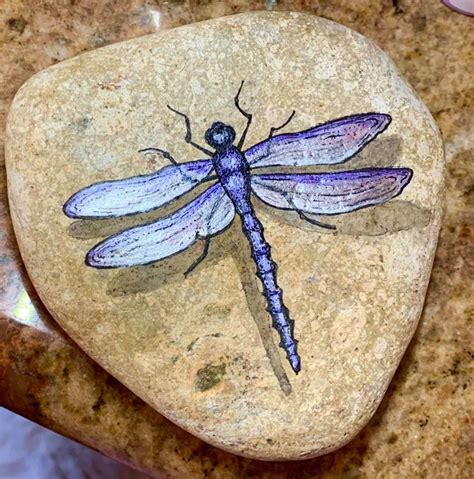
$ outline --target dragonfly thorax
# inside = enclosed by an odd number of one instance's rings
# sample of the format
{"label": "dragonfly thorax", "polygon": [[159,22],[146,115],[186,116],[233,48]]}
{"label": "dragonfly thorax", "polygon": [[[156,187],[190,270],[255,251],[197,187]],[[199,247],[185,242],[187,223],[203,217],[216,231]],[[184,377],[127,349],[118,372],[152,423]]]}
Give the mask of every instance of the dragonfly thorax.
{"label": "dragonfly thorax", "polygon": [[224,124],[223,122],[214,122],[210,128],[206,131],[205,135],[205,139],[208,144],[212,147],[218,151],[220,151],[232,145],[235,139],[236,135],[235,131],[232,126]]}

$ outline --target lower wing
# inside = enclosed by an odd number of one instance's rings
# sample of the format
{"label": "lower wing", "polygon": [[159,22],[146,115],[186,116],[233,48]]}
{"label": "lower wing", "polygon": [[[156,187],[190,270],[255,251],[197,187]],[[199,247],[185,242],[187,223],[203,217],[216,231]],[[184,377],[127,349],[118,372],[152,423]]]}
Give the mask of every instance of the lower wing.
{"label": "lower wing", "polygon": [[176,254],[188,248],[199,239],[215,235],[225,229],[233,220],[235,213],[234,206],[220,184],[216,183],[185,206],[168,216],[149,223],[131,228],[113,235],[97,245],[89,251],[86,257],[86,264],[96,268],[115,268],[149,264],[166,258]]}
{"label": "lower wing", "polygon": [[264,174],[252,176],[252,190],[260,200],[276,208],[287,209],[322,215],[333,215],[346,213],[371,206],[384,203],[399,195],[410,181],[412,176],[412,170],[405,168],[372,168],[342,172],[311,174]]}
{"label": "lower wing", "polygon": [[155,209],[175,199],[194,188],[213,170],[212,160],[199,160],[191,162],[167,166],[150,175],[143,175],[117,180],[99,182],[91,185],[77,192],[68,199],[64,205],[63,210],[66,216],[73,218],[85,219],[92,218],[109,218],[147,212]]}

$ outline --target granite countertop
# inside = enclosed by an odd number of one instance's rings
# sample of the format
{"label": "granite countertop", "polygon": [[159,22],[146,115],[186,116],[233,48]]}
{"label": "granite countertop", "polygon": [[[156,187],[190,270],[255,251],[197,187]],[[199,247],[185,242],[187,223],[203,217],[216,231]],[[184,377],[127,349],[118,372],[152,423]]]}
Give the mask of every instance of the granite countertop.
{"label": "granite countertop", "polygon": [[[269,2],[274,9],[306,11],[337,21],[368,36],[387,52],[430,109],[441,130],[445,142],[447,158],[447,206],[424,312],[415,336],[382,403],[369,425],[347,446],[323,457],[295,463],[268,463],[236,457],[208,445],[186,433],[155,412],[89,359],[57,326],[41,304],[29,282],[17,250],[8,213],[6,184],[3,160],[0,175],[0,404],[26,417],[157,477],[227,478],[360,477],[419,477],[466,478],[474,476],[472,457],[474,432],[472,426],[472,337],[468,326],[474,310],[471,285],[473,277],[472,198],[474,134],[472,121],[474,106],[472,85],[474,20],[451,11],[435,0],[423,2],[393,1],[289,1]],[[35,72],[87,50],[175,26],[227,14],[265,8],[264,2],[233,0],[228,2],[120,0],[110,3],[85,0],[71,3],[7,0],[0,13],[0,33],[2,53],[0,99],[2,130],[11,100],[19,87]]]}

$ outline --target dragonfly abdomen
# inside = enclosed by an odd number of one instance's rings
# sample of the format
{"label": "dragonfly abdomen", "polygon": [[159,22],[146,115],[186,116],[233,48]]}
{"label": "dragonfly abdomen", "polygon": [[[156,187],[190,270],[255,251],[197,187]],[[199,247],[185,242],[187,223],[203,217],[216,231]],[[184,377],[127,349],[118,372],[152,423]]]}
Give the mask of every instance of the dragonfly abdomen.
{"label": "dragonfly abdomen", "polygon": [[281,340],[280,345],[285,351],[293,370],[298,373],[301,367],[300,358],[297,352],[297,342],[294,338],[293,332],[294,326],[294,321],[289,318],[289,312],[283,301],[283,292],[277,283],[277,266],[271,256],[271,247],[265,240],[263,232],[263,227],[251,207],[248,211],[241,215],[242,219],[242,229],[250,244],[252,257],[257,267],[257,276],[260,280],[263,286],[263,294],[267,302],[267,310],[272,318],[272,325],[278,332]]}

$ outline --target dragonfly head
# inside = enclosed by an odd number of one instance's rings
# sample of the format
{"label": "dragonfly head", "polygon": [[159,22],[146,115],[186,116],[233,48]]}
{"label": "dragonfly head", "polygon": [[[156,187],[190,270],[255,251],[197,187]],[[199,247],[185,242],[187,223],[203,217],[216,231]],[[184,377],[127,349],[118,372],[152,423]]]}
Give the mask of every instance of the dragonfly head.
{"label": "dragonfly head", "polygon": [[205,139],[208,144],[216,150],[219,151],[224,149],[232,145],[235,139],[236,135],[235,131],[232,126],[225,124],[221,122],[214,122],[210,128],[206,131],[205,135]]}

